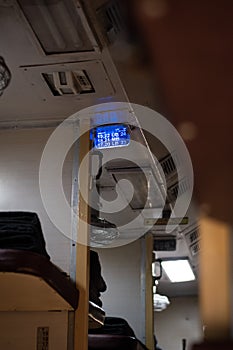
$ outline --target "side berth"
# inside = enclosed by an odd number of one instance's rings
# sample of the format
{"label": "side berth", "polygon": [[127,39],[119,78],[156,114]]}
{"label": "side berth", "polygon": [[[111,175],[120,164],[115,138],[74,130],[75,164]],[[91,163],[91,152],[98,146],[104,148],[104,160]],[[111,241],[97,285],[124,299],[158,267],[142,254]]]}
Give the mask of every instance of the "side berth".
{"label": "side berth", "polygon": [[28,251],[9,249],[0,249],[0,349],[9,350],[33,349],[42,350],[63,350],[72,349],[69,344],[70,342],[70,318],[78,306],[79,296],[79,292],[75,286],[67,276],[46,257],[37,253]]}
{"label": "side berth", "polygon": [[0,349],[9,350],[33,349],[40,350],[69,350],[73,348],[72,344],[74,312],[78,307],[79,301],[79,290],[66,273],[52,263],[46,249],[46,245],[40,223],[40,221],[36,213],[28,212],[0,212]]}
{"label": "side berth", "polygon": [[61,270],[45,257],[37,253],[28,251],[9,249],[0,249],[0,311],[40,311],[63,310],[75,310],[78,305],[78,301],[79,293],[75,286]]}

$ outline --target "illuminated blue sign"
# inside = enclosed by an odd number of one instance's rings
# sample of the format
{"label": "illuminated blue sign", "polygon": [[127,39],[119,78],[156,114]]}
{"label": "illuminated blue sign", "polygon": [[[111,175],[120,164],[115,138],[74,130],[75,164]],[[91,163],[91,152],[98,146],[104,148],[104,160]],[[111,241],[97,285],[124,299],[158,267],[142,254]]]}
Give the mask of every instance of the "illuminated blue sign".
{"label": "illuminated blue sign", "polygon": [[121,124],[118,124],[114,125],[106,125],[94,128],[94,147],[100,149],[111,148],[128,146],[130,142],[130,138],[129,129],[127,125]]}

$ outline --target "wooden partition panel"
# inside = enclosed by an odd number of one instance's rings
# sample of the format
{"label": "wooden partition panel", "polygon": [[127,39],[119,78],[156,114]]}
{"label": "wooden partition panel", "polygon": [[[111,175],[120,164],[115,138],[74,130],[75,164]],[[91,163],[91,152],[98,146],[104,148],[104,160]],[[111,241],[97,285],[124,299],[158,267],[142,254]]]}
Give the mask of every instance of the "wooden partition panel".
{"label": "wooden partition panel", "polygon": [[[88,206],[80,192],[79,195],[79,217],[80,219],[78,225],[78,242],[83,242],[77,244],[76,261],[76,285],[80,292],[79,306],[75,313],[75,319],[74,350],[87,350],[88,346],[88,314],[89,292],[89,228],[88,230],[89,212]],[[79,170],[79,189],[87,199],[88,198],[89,188],[89,163],[87,162],[81,166]],[[85,133],[79,140],[80,144],[80,164],[90,149],[89,133]]]}
{"label": "wooden partition panel", "polygon": [[230,335],[230,253],[230,230],[229,226],[219,221],[207,218],[201,220],[200,225],[201,244],[200,257],[200,304],[203,323],[205,326],[205,337],[209,340],[227,339]]}

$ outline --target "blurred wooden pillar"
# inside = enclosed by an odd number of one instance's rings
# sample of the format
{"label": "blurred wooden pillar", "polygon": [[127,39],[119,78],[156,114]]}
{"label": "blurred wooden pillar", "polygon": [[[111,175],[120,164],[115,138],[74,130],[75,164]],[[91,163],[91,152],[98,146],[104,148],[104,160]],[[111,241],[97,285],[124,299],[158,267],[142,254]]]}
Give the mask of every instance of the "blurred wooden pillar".
{"label": "blurred wooden pillar", "polygon": [[[231,114],[233,100],[229,98],[229,93],[232,89],[229,83],[229,73],[232,69],[232,18],[233,2],[229,0],[223,1],[220,7],[217,1],[155,0],[128,0],[130,7],[130,13],[140,34],[150,62],[155,82],[159,80],[164,109],[173,121],[174,125],[179,126],[184,122],[191,122],[198,134],[188,145],[194,168],[196,195],[200,203],[206,203],[210,206],[213,217],[218,218],[223,222],[206,219],[201,221],[200,293],[202,318],[206,328],[206,341],[193,349],[233,349],[230,339],[230,290],[231,286],[230,253],[230,228],[224,222],[232,223],[232,190],[231,181],[233,173],[233,163],[228,161],[233,139],[230,134],[232,121]],[[207,90],[211,103],[207,103]]]}
{"label": "blurred wooden pillar", "polygon": [[230,255],[231,247],[231,236],[230,227],[224,223],[208,218],[203,218],[200,223],[200,236],[201,240],[200,261],[200,275],[199,290],[200,306],[203,323],[205,327],[205,338],[203,343],[194,345],[193,350],[201,350],[220,349],[229,350],[233,348],[233,344],[230,339],[231,331],[231,303],[230,299],[231,281],[231,259]]}
{"label": "blurred wooden pillar", "polygon": [[221,339],[226,339],[230,337],[230,281],[231,277],[230,272],[230,230],[229,226],[221,222],[209,218],[201,219],[200,226],[201,247],[200,252],[200,304],[203,323],[206,327],[205,333],[206,339],[210,340]]}

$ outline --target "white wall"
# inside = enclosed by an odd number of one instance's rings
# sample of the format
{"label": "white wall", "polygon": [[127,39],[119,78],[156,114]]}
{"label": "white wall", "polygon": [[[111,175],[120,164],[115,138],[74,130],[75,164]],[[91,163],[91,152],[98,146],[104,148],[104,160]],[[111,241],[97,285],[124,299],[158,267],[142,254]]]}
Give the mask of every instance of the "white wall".
{"label": "white wall", "polygon": [[197,297],[178,297],[176,298],[170,298],[170,304],[167,309],[161,312],[155,312],[154,318],[155,322],[155,332],[158,342],[159,346],[164,350],[182,350],[182,340],[184,337],[187,341],[187,346],[186,350],[190,350],[193,342],[198,342],[202,340],[202,327],[199,312],[198,305],[198,301]]}
{"label": "white wall", "polygon": [[[40,219],[46,243],[47,250],[53,262],[66,272],[69,272],[70,246],[70,240],[58,231],[58,230],[51,222],[43,206],[40,194],[39,185],[39,166],[42,153],[46,143],[53,130],[49,128],[44,129],[0,130],[0,211],[32,211],[37,213]],[[72,160],[69,158],[65,164],[64,177],[64,183],[66,194],[69,199],[71,190],[71,182]]]}
{"label": "white wall", "polygon": [[102,273],[107,285],[107,291],[103,293],[101,299],[103,302],[103,307],[106,312],[107,316],[121,317],[127,320],[138,338],[143,340],[142,336],[143,318],[141,310],[141,287],[140,280],[141,258],[141,241],[137,240],[136,242],[117,248],[101,249],[94,249],[99,253],[102,269]]}

